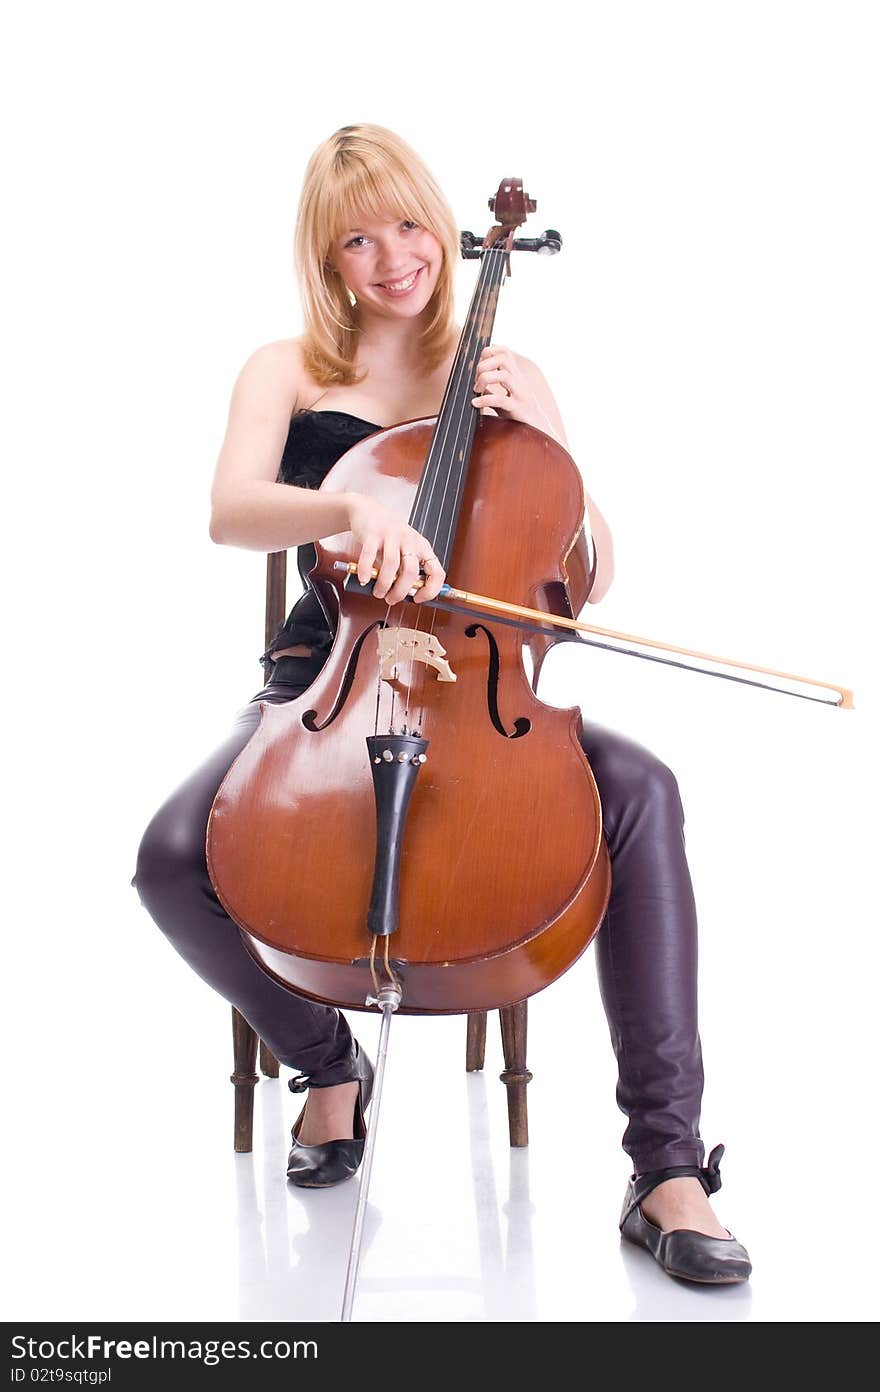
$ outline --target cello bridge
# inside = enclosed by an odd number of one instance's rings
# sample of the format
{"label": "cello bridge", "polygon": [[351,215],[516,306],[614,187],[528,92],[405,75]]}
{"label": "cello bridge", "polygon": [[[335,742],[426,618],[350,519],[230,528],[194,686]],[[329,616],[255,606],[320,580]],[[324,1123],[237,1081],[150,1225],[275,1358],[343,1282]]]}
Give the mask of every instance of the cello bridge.
{"label": "cello bridge", "polygon": [[381,679],[391,680],[397,675],[397,665],[403,661],[419,661],[436,670],[440,681],[455,682],[457,678],[446,658],[446,651],[435,635],[423,631],[400,627],[394,628],[385,627],[378,630],[378,648]]}

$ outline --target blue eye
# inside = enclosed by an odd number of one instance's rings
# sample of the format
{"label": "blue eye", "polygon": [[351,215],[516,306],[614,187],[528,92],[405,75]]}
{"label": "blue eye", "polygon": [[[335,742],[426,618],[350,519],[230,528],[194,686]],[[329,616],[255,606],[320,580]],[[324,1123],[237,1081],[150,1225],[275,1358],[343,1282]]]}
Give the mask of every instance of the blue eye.
{"label": "blue eye", "polygon": [[357,235],[345,243],[346,249],[354,246],[358,243],[363,243],[366,238],[362,235]]}

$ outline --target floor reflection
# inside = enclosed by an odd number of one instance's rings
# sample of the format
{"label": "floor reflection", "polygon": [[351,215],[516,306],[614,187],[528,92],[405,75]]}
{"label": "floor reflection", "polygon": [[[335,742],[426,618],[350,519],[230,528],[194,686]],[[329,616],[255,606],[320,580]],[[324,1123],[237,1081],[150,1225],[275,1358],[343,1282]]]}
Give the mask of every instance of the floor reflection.
{"label": "floor reflection", "polygon": [[720,1286],[690,1282],[671,1277],[658,1265],[652,1255],[621,1238],[620,1247],[621,1261],[635,1302],[628,1319],[633,1322],[737,1322],[750,1320],[752,1311],[752,1291],[750,1283]]}
{"label": "floor reflection", "polygon": [[[475,1218],[478,1236],[486,1320],[492,1321],[537,1319],[537,1308],[531,1224],[534,1210],[529,1191],[529,1147],[510,1148],[507,1181],[507,1199],[501,1206],[498,1201],[490,1140],[488,1100],[485,1074],[481,1072],[467,1077],[471,1165]],[[502,1214],[505,1220],[506,1233],[502,1234]]]}
{"label": "floor reflection", "polygon": [[[284,1180],[289,1139],[289,1120],[282,1109],[289,1097],[285,1087],[267,1083],[262,1092],[262,1160],[255,1153],[235,1156],[237,1189],[239,1307],[241,1320],[338,1320],[358,1192],[353,1182],[322,1191],[293,1190]],[[378,1212],[369,1204],[365,1215],[362,1252],[366,1254],[381,1221]],[[257,1185],[257,1165],[261,1168],[262,1184]]]}
{"label": "floor reflection", "polygon": [[[235,1156],[237,1206],[239,1311],[241,1320],[339,1320],[358,1192],[358,1181],[321,1191],[295,1190],[284,1181],[290,1122],[284,1109],[289,1096],[282,1083],[261,1083],[261,1143],[252,1154]],[[532,1233],[534,1209],[530,1196],[528,1148],[509,1149],[502,1193],[497,1183],[484,1075],[475,1073],[467,1078],[470,1201],[479,1265],[473,1272],[432,1271],[429,1250],[414,1254],[425,1270],[396,1276],[370,1272],[369,1251],[382,1225],[382,1210],[370,1201],[365,1217],[360,1272],[353,1319],[442,1318],[443,1293],[464,1302],[465,1318],[492,1321],[533,1321],[538,1319]],[[407,1176],[390,1190],[401,1210],[388,1216],[400,1224],[413,1197],[413,1177]],[[451,1189],[440,1189],[437,1202],[459,1206],[465,1197]],[[384,1152],[380,1135],[373,1184]],[[390,1145],[384,1148],[385,1164],[395,1163]],[[423,1187],[420,1202],[432,1202]]]}

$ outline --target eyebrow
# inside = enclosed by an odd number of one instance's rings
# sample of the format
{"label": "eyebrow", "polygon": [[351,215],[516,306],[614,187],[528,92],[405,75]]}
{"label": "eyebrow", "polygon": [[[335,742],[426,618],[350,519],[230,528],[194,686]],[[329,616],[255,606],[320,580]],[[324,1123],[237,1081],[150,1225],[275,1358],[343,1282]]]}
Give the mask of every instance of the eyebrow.
{"label": "eyebrow", "polygon": [[[352,227],[340,233],[340,237],[346,237],[355,234],[365,235],[366,229],[362,227]],[[407,214],[402,214],[398,217],[381,218],[377,221],[394,223],[395,222],[411,220]]]}

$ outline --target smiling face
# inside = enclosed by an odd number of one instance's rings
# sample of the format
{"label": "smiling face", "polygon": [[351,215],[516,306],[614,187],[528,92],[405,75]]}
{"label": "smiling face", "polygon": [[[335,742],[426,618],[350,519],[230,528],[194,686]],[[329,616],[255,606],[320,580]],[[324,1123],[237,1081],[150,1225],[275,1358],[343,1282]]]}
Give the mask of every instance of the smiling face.
{"label": "smiling face", "polygon": [[328,259],[356,300],[359,319],[377,314],[384,318],[413,319],[426,309],[435,291],[442,263],[442,248],[437,236],[411,220],[384,219],[368,216],[347,227],[333,242]]}
{"label": "smiling face", "polygon": [[461,253],[458,224],[443,193],[424,161],[397,135],[382,127],[365,124],[342,128],[318,147],[309,161],[299,202],[295,239],[295,263],[303,312],[303,343],[309,370],[318,385],[351,385],[360,379],[359,353],[391,334],[430,371],[446,361],[455,336],[455,273]]}

